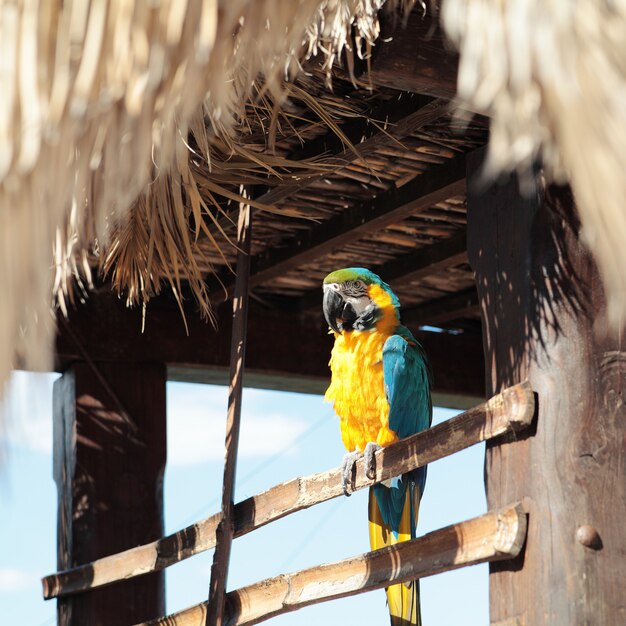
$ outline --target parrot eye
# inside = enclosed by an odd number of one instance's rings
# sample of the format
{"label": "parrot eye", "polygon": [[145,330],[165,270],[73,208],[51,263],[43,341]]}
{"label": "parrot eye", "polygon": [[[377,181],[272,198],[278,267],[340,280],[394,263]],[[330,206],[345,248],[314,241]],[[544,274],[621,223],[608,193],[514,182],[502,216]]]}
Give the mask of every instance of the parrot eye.
{"label": "parrot eye", "polygon": [[348,297],[357,298],[361,298],[367,294],[367,286],[363,281],[359,279],[354,280],[346,281],[343,285],[342,291],[344,296]]}

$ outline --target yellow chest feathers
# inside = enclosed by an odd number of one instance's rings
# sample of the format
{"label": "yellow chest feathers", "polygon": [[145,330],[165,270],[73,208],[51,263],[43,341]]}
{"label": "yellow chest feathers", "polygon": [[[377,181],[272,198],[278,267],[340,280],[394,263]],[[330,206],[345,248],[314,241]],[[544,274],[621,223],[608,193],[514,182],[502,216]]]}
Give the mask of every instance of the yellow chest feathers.
{"label": "yellow chest feathers", "polygon": [[388,429],[388,417],[389,407],[385,395],[382,356],[383,345],[388,337],[392,334],[398,323],[397,314],[387,293],[376,285],[370,285],[369,290],[370,298],[376,302],[382,312],[382,316],[376,324],[376,331],[352,331],[335,335],[335,343],[331,355],[330,366],[332,374],[331,383],[325,395],[325,399],[332,402],[340,421],[342,440],[349,451],[357,450],[362,451],[370,440],[384,446],[397,440],[396,433]]}

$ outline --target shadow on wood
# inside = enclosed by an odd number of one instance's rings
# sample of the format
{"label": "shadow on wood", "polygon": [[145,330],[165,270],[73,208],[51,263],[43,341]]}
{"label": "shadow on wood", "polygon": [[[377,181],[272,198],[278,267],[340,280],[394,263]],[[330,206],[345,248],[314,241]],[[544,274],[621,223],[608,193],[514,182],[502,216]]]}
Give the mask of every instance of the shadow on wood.
{"label": "shadow on wood", "polygon": [[[126,366],[76,363],[56,382],[54,388],[54,475],[59,494],[58,523],[58,566],[67,568],[133,547],[140,543],[163,535],[162,485],[165,457],[165,367],[156,365]],[[161,614],[164,609],[164,577],[162,573],[154,573],[145,578],[116,584],[107,589],[58,600],[58,624],[65,626],[92,624],[110,625],[131,622]],[[97,578],[96,571],[90,565],[81,573],[95,585]]]}
{"label": "shadow on wood", "polygon": [[[623,530],[626,508],[626,409],[623,399],[626,385],[626,353],[622,336],[612,337],[604,333],[605,299],[594,261],[581,240],[575,206],[569,189],[543,186],[537,178],[532,196],[523,199],[514,180],[483,188],[472,187],[468,202],[468,254],[476,275],[483,320],[488,393],[493,393],[516,380],[528,378],[538,395],[540,413],[534,436],[499,445],[487,444],[486,475],[489,508],[520,499],[529,513],[528,540],[524,554],[512,563],[490,566],[490,611],[493,622],[516,621],[526,624],[622,624],[624,615],[623,582],[626,578],[626,534]],[[586,546],[578,540],[582,528],[589,526],[601,540],[601,550]],[[471,176],[476,174],[480,165],[480,155],[469,158]]]}

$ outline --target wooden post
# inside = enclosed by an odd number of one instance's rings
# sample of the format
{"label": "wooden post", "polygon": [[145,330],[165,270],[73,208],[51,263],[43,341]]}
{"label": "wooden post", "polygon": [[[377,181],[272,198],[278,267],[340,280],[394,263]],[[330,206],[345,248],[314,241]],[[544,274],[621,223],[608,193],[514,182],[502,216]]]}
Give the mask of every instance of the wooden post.
{"label": "wooden post", "polygon": [[251,209],[249,205],[241,204],[238,225],[238,237],[237,274],[233,304],[233,320],[231,340],[229,397],[226,428],[225,457],[221,519],[216,530],[216,548],[212,565],[207,611],[205,622],[207,626],[221,626],[223,618],[226,585],[232,541],[234,533],[234,504],[233,497],[236,469],[240,422],[246,342],[248,298],[248,282],[250,266],[251,231]]}
{"label": "wooden post", "polygon": [[499,444],[487,444],[486,483],[489,509],[520,499],[530,515],[526,548],[515,562],[490,565],[490,611],[492,624],[555,625],[611,625],[625,622],[624,585],[626,578],[626,413],[623,397],[626,378],[626,358],[622,337],[607,336],[602,323],[606,303],[594,262],[579,239],[579,228],[572,196],[567,188],[542,188],[538,178],[536,193],[523,200],[515,180],[486,189],[475,186],[481,158],[476,154],[469,160],[468,253],[476,277],[482,314],[488,395],[526,378],[538,395],[538,416],[536,432]]}
{"label": "wooden post", "polygon": [[[120,365],[75,363],[54,385],[54,476],[58,489],[58,568],[65,569],[156,539],[163,535],[162,484],[166,456],[165,393],[166,371],[163,365]],[[58,625],[69,626],[130,624],[162,615],[165,609],[164,594],[164,574],[160,572],[79,595],[58,599]]]}

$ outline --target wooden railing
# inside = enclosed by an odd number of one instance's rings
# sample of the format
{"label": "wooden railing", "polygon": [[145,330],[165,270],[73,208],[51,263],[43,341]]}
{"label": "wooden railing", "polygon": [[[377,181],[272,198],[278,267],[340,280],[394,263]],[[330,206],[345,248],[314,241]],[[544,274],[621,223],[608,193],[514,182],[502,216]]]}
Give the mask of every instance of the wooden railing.
{"label": "wooden railing", "polygon": [[[314,603],[363,592],[472,564],[516,557],[526,537],[526,516],[519,504],[513,503],[508,507],[428,534],[417,539],[338,562],[272,578],[227,594],[226,612],[229,625],[255,622]],[[365,476],[362,459],[356,463],[355,489],[361,489],[443,458],[477,443],[503,436],[513,436],[529,427],[535,413],[535,397],[528,383],[522,383],[503,391],[486,402],[425,431],[409,437],[376,452],[376,477],[372,480]],[[164,538],[72,569],[47,576],[42,580],[44,597],[48,599],[85,591],[162,569],[215,546],[215,532],[222,514],[215,514]],[[329,471],[287,481],[237,504],[234,509],[235,537],[243,535],[272,521],[343,494],[340,467]],[[149,623],[175,625],[204,624],[207,604],[202,603],[178,613]]]}

